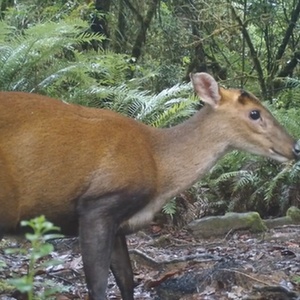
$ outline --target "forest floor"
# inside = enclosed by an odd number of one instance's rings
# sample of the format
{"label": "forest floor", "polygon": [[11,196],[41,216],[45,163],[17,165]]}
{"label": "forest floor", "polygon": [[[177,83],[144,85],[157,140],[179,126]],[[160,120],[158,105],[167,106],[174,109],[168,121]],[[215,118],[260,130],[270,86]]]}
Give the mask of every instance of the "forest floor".
{"label": "forest floor", "polygon": [[[209,300],[237,299],[258,300],[293,300],[300,299],[300,226],[289,226],[272,229],[263,234],[253,234],[246,231],[232,232],[221,238],[212,238],[204,240],[194,238],[188,231],[156,228],[152,226],[148,233],[140,232],[128,237],[128,244],[137,285],[135,289],[135,300],[186,300],[190,299]],[[55,287],[61,290],[55,297],[46,296],[46,299],[66,300],[71,299],[86,299],[86,292],[81,259],[77,239],[63,239],[55,242],[55,250],[48,259],[58,259],[62,262],[54,267],[38,267],[35,276],[36,293],[43,291],[46,286]],[[6,279],[26,274],[28,267],[28,254],[14,254],[6,255],[1,248],[0,253],[0,260],[5,261],[6,265],[0,272],[0,300],[26,299],[27,298],[2,284]],[[111,274],[108,285],[108,299],[118,300],[122,298]],[[25,248],[29,246],[16,241],[6,240],[6,245]]]}

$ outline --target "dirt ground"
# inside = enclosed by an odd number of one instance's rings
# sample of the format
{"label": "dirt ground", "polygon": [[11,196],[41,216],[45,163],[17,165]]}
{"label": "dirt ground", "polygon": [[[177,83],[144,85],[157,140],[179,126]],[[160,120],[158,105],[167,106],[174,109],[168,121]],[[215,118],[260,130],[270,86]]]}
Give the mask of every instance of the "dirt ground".
{"label": "dirt ground", "polygon": [[[300,226],[287,226],[273,229],[263,234],[252,234],[248,232],[231,232],[225,237],[206,240],[195,239],[191,234],[184,230],[179,231],[153,228],[146,233],[140,232],[127,238],[136,280],[135,300],[186,300],[190,299],[209,300],[237,299],[258,300],[271,300],[300,299]],[[61,290],[54,296],[48,296],[47,299],[67,300],[72,299],[86,299],[86,292],[82,264],[77,239],[65,239],[55,241],[55,250],[48,259],[58,259],[62,262],[54,267],[37,267],[35,277],[36,294],[44,290],[46,286],[55,287]],[[28,256],[19,254],[8,255],[4,254],[4,247],[29,247],[13,240],[6,240],[0,251],[0,261],[4,261],[7,265],[0,271],[0,282],[26,274],[28,266]],[[26,297],[0,283],[0,300],[26,299]],[[119,291],[112,276],[110,276],[107,291],[108,299],[121,300]]]}

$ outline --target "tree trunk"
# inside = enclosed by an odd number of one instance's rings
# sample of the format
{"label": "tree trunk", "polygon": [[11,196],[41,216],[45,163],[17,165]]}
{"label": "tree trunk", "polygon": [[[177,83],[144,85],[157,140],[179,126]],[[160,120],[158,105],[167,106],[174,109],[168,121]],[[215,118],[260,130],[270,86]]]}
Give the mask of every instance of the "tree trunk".
{"label": "tree trunk", "polygon": [[116,53],[120,53],[124,52],[125,46],[127,40],[126,35],[126,19],[124,13],[124,1],[122,0],[119,1],[118,16],[118,24],[117,28],[115,32],[115,40],[113,48]]}
{"label": "tree trunk", "polygon": [[284,36],[282,42],[277,51],[271,76],[274,78],[274,77],[278,70],[279,66],[278,62],[279,62],[283,55],[289,42],[292,35],[297,22],[299,18],[300,10],[300,0],[298,0],[298,2],[295,8],[292,12],[290,21]]}
{"label": "tree trunk", "polygon": [[157,9],[160,0],[151,0],[148,7],[145,18],[143,18],[130,2],[129,0],[124,0],[127,5],[129,8],[133,13],[139,22],[140,24],[140,28],[139,30],[132,49],[132,57],[137,61],[141,55],[142,51],[142,48],[146,41],[146,35],[152,19]]}
{"label": "tree trunk", "polygon": [[272,69],[270,73],[270,78],[269,89],[273,92],[272,94],[274,95],[283,88],[284,88],[285,84],[282,78],[289,76],[292,76],[294,70],[299,62],[300,58],[300,51],[296,50],[291,58],[285,65],[280,67],[281,60],[285,52],[287,46],[291,38],[300,14],[300,0],[298,0],[297,4],[291,14],[291,18],[281,44],[279,46],[276,56],[272,65]]}
{"label": "tree trunk", "polygon": [[95,50],[99,49],[99,45],[100,46],[104,49],[108,49],[109,39],[109,28],[106,16],[109,12],[111,3],[111,0],[95,0],[95,8],[97,12],[94,16],[92,22],[91,26],[91,30],[95,33],[101,34],[101,35],[105,37],[101,45],[95,42],[94,41],[93,46]]}

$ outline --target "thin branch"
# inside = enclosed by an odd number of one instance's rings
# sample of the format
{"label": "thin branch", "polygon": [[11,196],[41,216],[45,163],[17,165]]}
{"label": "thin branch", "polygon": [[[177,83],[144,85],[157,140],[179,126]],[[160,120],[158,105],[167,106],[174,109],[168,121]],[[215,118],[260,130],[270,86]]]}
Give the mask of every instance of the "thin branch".
{"label": "thin branch", "polygon": [[248,46],[253,63],[255,68],[258,75],[258,78],[260,85],[262,91],[263,97],[267,98],[267,91],[265,81],[261,64],[258,58],[257,52],[255,49],[250,36],[248,32],[246,27],[247,21],[243,22],[236,12],[233,6],[229,3],[231,3],[229,0],[227,1],[230,6],[232,13],[238,24]]}
{"label": "thin branch", "polygon": [[280,46],[279,47],[276,56],[275,60],[280,60],[282,57],[285,51],[287,45],[295,27],[300,13],[300,0],[298,0],[297,6],[296,7],[292,12],[290,22],[288,27],[285,33],[285,35]]}
{"label": "thin branch", "polygon": [[291,59],[289,59],[285,66],[281,69],[277,76],[278,78],[283,77],[292,76],[292,73],[294,69],[297,65],[300,60],[300,51],[296,51]]}
{"label": "thin branch", "polygon": [[[294,29],[299,18],[300,12],[300,0],[298,0],[297,6],[295,8],[292,12],[291,14],[291,18],[289,22],[289,26],[288,26],[282,41],[281,45],[280,45],[276,54],[271,74],[270,73],[271,78],[274,78],[279,68],[279,63],[282,58],[284,54],[289,41],[293,34]],[[298,61],[294,60],[290,65],[285,67],[285,69],[291,69],[292,66],[294,66],[293,68],[297,65]],[[282,72],[281,70],[282,75],[288,72]]]}

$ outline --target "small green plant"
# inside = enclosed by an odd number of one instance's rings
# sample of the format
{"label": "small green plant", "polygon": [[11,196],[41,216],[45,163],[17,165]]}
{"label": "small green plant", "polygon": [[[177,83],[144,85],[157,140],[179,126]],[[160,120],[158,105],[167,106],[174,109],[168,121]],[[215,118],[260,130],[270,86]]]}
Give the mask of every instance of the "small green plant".
{"label": "small green plant", "polygon": [[174,197],[173,199],[172,199],[163,206],[162,211],[163,213],[167,215],[172,219],[176,212],[176,201]]}
{"label": "small green plant", "polygon": [[292,279],[296,284],[300,284],[300,276],[298,275],[296,275],[292,277]]}
{"label": "small green plant", "polygon": [[[28,270],[27,275],[17,278],[10,279],[9,283],[16,287],[20,292],[27,294],[29,300],[35,299],[34,294],[34,288],[35,284],[34,280],[34,276],[38,269],[37,264],[40,260],[50,254],[53,250],[53,245],[47,242],[51,239],[64,237],[60,234],[54,233],[53,232],[61,230],[50,222],[46,220],[44,216],[40,216],[35,218],[28,221],[22,221],[21,226],[29,228],[32,232],[25,235],[26,239],[31,243],[31,248],[28,254],[29,258]],[[52,294],[58,291],[58,289],[53,288],[47,286],[47,283],[44,282],[43,290],[42,295],[39,295],[39,299],[49,299],[48,297]],[[56,265],[59,263],[56,259],[40,263],[39,268]],[[29,251],[22,248],[20,249],[7,249],[6,252],[7,254],[18,253],[26,253]]]}

